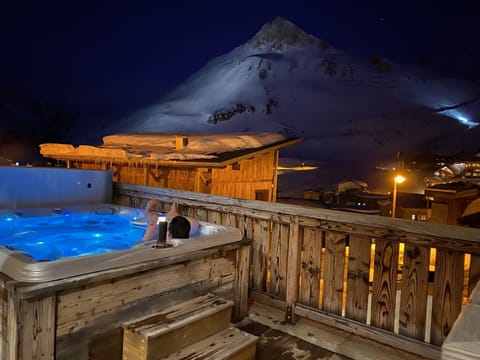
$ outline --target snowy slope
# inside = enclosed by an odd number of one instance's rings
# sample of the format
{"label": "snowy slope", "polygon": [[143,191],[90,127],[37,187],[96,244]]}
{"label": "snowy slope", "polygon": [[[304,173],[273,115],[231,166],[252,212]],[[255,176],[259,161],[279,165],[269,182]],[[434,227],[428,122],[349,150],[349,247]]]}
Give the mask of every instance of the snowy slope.
{"label": "snowy slope", "polygon": [[[318,171],[301,174],[303,185],[294,172],[280,176],[279,187],[288,179],[300,187],[333,187],[335,183],[346,178],[358,178],[373,183],[380,175],[371,172],[379,162],[392,162],[397,152],[419,152],[425,150],[442,153],[475,152],[480,150],[480,126],[475,126],[480,120],[480,93],[478,85],[460,78],[435,73],[428,67],[399,64],[378,56],[362,56],[342,51],[309,34],[285,19],[278,18],[263,26],[253,38],[224,55],[212,60],[159,101],[145,108],[135,109],[130,113],[114,113],[90,118],[78,117],[63,110],[30,101],[13,102],[0,95],[0,155],[24,153],[31,149],[38,155],[38,144],[44,142],[60,142],[97,145],[101,144],[103,136],[122,133],[153,132],[225,133],[230,132],[275,132],[283,135],[303,137],[304,141],[281,151],[280,155],[319,165]],[[440,63],[448,68],[451,59],[443,59],[440,54],[430,61]],[[458,74],[457,68],[442,74]]]}
{"label": "snowy slope", "polygon": [[290,156],[322,160],[341,159],[352,161],[366,157],[373,161],[394,156],[397,151],[414,151],[427,150],[447,152],[476,151],[479,147],[470,133],[480,119],[479,88],[467,82],[439,76],[424,69],[402,66],[377,56],[366,58],[347,54],[306,33],[285,19],[278,18],[263,27],[250,41],[211,61],[158,103],[120,119],[104,130],[105,134],[124,132],[179,131],[222,133],[236,131],[271,131],[305,138],[304,142],[284,151]]}

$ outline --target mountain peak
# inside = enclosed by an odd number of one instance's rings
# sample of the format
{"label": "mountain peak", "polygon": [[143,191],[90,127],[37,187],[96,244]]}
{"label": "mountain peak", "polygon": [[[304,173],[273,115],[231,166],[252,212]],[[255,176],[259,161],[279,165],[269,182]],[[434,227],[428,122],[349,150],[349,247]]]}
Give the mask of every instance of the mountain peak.
{"label": "mountain peak", "polygon": [[283,17],[276,17],[273,21],[266,23],[254,37],[249,42],[249,44],[256,48],[266,45],[273,50],[279,50],[287,46],[307,46],[318,42],[318,39],[306,33],[300,28]]}

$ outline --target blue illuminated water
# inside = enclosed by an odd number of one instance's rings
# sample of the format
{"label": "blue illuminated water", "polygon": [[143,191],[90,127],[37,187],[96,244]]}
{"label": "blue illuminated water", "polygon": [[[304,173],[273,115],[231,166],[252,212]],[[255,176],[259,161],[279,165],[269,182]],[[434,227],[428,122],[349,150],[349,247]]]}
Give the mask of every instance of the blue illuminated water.
{"label": "blue illuminated water", "polygon": [[0,220],[0,245],[27,253],[36,261],[50,261],[65,257],[82,256],[97,254],[113,251],[128,249],[140,241],[145,229],[137,226],[132,226],[132,220],[136,220],[138,214],[132,211],[116,213],[86,213],[74,214],[62,211],[61,213],[45,216],[1,215]]}

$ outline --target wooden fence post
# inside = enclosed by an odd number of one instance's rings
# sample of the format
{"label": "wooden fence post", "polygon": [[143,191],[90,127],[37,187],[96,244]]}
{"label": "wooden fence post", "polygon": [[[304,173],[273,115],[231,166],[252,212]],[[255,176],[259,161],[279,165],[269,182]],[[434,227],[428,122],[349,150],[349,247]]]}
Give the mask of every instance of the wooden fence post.
{"label": "wooden fence post", "polygon": [[251,244],[246,246],[242,246],[237,250],[236,259],[236,266],[235,287],[234,300],[235,304],[234,313],[233,317],[235,322],[240,321],[248,315],[248,289],[250,272]]}
{"label": "wooden fence post", "polygon": [[290,224],[289,241],[285,246],[288,246],[287,255],[288,262],[286,280],[286,310],[285,321],[294,324],[295,322],[295,305],[298,300],[299,276],[301,246],[299,226],[299,217],[295,216]]}

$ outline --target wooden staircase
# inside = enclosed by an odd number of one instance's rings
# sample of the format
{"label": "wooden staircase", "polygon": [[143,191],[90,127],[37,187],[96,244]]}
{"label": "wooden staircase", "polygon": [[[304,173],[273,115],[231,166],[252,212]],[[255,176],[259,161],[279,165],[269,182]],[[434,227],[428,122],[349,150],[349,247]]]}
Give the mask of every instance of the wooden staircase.
{"label": "wooden staircase", "polygon": [[224,299],[213,294],[207,294],[189,300],[156,313],[124,323],[123,328],[123,360],[153,360],[157,359],[220,360],[255,360],[255,354],[257,337],[242,331],[232,326],[230,322],[233,302]]}

